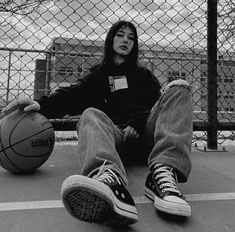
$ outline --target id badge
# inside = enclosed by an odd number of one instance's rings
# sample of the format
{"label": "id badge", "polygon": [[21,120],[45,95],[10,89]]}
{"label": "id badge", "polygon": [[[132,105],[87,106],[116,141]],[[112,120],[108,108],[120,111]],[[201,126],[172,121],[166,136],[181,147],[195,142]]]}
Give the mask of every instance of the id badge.
{"label": "id badge", "polygon": [[128,87],[127,79],[125,75],[121,76],[113,76],[115,77],[111,76],[109,77],[111,92],[112,92],[122,89],[127,89]]}

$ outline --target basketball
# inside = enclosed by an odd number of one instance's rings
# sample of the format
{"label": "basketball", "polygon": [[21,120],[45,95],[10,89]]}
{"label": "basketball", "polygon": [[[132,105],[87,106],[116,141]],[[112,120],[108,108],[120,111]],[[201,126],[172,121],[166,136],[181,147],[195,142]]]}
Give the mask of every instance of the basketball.
{"label": "basketball", "polygon": [[54,147],[55,139],[54,130],[52,125],[46,117],[39,113],[34,111],[28,112],[21,110],[15,110],[9,114],[4,117],[0,122],[0,162],[2,167],[7,170],[14,173],[28,173],[33,171],[41,166],[50,156],[52,152]]}

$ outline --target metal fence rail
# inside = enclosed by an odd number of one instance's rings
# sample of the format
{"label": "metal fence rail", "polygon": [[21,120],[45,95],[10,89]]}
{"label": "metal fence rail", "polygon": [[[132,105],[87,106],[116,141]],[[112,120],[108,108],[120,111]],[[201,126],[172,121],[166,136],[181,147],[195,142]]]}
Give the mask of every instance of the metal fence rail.
{"label": "metal fence rail", "polygon": [[[207,0],[162,0],[156,1],[122,0],[118,1],[108,0],[81,1],[69,0],[33,0],[11,1],[2,0],[0,6],[0,108],[4,106],[14,99],[27,97],[36,98],[50,93],[60,86],[68,85],[73,82],[86,72],[91,66],[99,62],[103,48],[103,44],[108,28],[119,19],[131,20],[137,27],[139,36],[140,48],[140,62],[151,70],[164,87],[169,81],[180,78],[186,80],[193,86],[194,122],[194,141],[205,140],[209,149],[215,149],[224,143],[226,139],[234,139],[235,121],[235,105],[234,101],[235,85],[235,39],[234,35],[235,23],[234,19],[235,3],[229,0]],[[56,130],[73,130],[76,119],[67,117],[62,120],[53,120]]]}

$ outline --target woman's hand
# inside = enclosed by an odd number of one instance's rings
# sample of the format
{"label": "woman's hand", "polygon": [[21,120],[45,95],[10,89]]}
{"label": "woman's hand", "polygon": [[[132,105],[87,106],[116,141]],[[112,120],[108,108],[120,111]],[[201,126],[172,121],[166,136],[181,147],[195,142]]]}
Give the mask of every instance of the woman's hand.
{"label": "woman's hand", "polygon": [[133,127],[129,126],[128,126],[123,130],[124,134],[124,141],[128,140],[126,139],[129,138],[138,138],[139,136],[139,135]]}
{"label": "woman's hand", "polygon": [[10,103],[4,108],[3,108],[1,113],[3,114],[7,114],[9,112],[13,111],[17,109],[20,109],[26,111],[38,111],[40,110],[40,106],[38,102],[33,100],[29,98],[24,98],[26,99],[16,100],[15,100]]}

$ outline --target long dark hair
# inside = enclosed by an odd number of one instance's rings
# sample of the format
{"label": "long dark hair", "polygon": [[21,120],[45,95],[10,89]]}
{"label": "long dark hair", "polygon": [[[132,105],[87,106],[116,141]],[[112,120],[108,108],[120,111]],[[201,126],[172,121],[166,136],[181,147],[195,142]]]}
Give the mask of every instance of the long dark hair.
{"label": "long dark hair", "polygon": [[132,22],[122,20],[113,24],[112,26],[109,30],[106,37],[104,46],[104,50],[103,59],[101,65],[101,66],[109,64],[113,62],[113,58],[115,54],[114,50],[113,49],[113,41],[116,34],[120,28],[125,27],[129,27],[132,31],[134,34],[134,44],[132,49],[130,53],[127,57],[125,61],[127,64],[134,67],[138,65],[138,37],[136,28]]}

